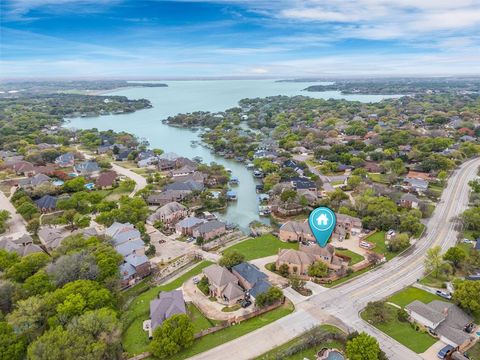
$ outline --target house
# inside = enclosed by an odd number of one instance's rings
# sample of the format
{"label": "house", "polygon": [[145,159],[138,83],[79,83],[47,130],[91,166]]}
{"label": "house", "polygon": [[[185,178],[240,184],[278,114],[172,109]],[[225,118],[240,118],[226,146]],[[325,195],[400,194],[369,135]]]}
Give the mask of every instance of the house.
{"label": "house", "polygon": [[194,165],[187,165],[180,167],[182,168],[176,169],[171,171],[170,174],[173,177],[184,176],[189,175],[194,173],[197,168],[196,164]]}
{"label": "house", "polygon": [[132,254],[141,255],[145,255],[145,243],[141,240],[135,239],[137,240],[133,240],[125,242],[119,245],[115,246],[116,251],[120,254],[125,257]]}
{"label": "house", "polygon": [[192,192],[189,190],[167,190],[162,192],[152,194],[147,197],[147,203],[150,205],[158,205],[162,206],[170,202],[175,201],[179,201],[183,200],[183,199]]}
{"label": "house", "polygon": [[25,179],[23,179],[19,180],[18,185],[22,188],[33,188],[37,186],[50,181],[51,179],[50,177],[44,174],[41,173]]}
{"label": "house", "polygon": [[150,302],[150,322],[149,333],[150,337],[155,329],[159,326],[167,319],[176,314],[186,314],[186,308],[184,299],[183,294],[181,290],[175,290],[171,291],[164,291],[160,292],[159,297],[155,299]]}
{"label": "house", "polygon": [[412,178],[405,178],[404,181],[406,188],[419,194],[423,194],[428,188],[429,184],[428,181]]}
{"label": "house", "polygon": [[291,182],[292,187],[296,190],[309,190],[313,192],[317,192],[317,188],[316,184],[307,178],[298,177],[290,180]]}
{"label": "house", "polygon": [[162,158],[159,158],[157,162],[157,168],[161,171],[165,171],[172,170],[176,167],[176,163],[174,160],[170,160]]}
{"label": "house", "polygon": [[108,172],[104,172],[99,175],[95,182],[95,186],[100,189],[111,188],[116,182],[117,177],[117,173],[114,171],[106,171]]}
{"label": "house", "polygon": [[226,232],[226,227],[224,223],[217,220],[213,220],[211,221],[205,222],[193,228],[192,235],[196,238],[200,237],[207,241],[219,236]]}
{"label": "house", "polygon": [[308,269],[311,265],[315,263],[315,257],[309,254],[298,250],[290,249],[280,249],[278,255],[276,263],[276,269],[285,264],[289,267],[289,273],[293,274],[302,275],[307,275]]}
{"label": "house", "polygon": [[118,154],[114,155],[115,161],[124,161],[128,160],[128,158],[130,154],[134,150],[130,149],[124,149],[126,150],[121,150]]}
{"label": "house", "polygon": [[279,230],[279,239],[286,242],[295,242],[310,241],[314,242],[316,241],[311,230],[309,225],[307,221],[288,221],[281,226]]}
{"label": "house", "polygon": [[187,217],[180,221],[175,225],[175,229],[177,234],[185,235],[190,236],[193,234],[193,229],[197,226],[205,222],[205,220],[194,217]]}
{"label": "house", "polygon": [[17,161],[7,162],[5,165],[6,168],[9,168],[13,170],[17,175],[21,175],[30,176],[34,175],[34,170],[35,168],[33,164],[29,162],[21,160],[22,161]]}
{"label": "house", "polygon": [[201,172],[197,171],[187,175],[179,175],[175,177],[175,181],[182,182],[191,181],[199,183],[205,183],[208,177],[207,175]]}
{"label": "house", "polygon": [[435,300],[427,304],[416,300],[406,306],[405,309],[411,318],[437,335],[441,341],[449,345],[461,348],[472,341],[472,336],[464,330],[466,326],[472,323],[473,318],[468,315],[461,309],[457,305],[443,301]]}
{"label": "house", "polygon": [[423,172],[419,171],[411,171],[413,170],[409,171],[405,177],[407,179],[416,179],[420,180],[429,181],[432,179],[430,174],[428,173]]}
{"label": "house", "polygon": [[361,219],[352,216],[336,213],[336,226],[334,232],[336,234],[339,236],[344,237],[348,235],[361,233],[362,229],[362,223]]}
{"label": "house", "polygon": [[75,170],[78,174],[83,175],[92,175],[97,173],[101,170],[97,163],[94,161],[85,161],[75,166]]}
{"label": "house", "polygon": [[39,199],[35,201],[36,206],[38,207],[41,212],[46,212],[55,211],[58,198],[55,196],[47,195],[45,195]]}
{"label": "house", "polygon": [[51,250],[56,248],[60,245],[63,240],[67,235],[63,229],[55,227],[42,227],[38,232],[38,236],[40,241],[44,245],[47,250]]}
{"label": "house", "polygon": [[266,292],[272,285],[268,281],[268,276],[264,273],[260,271],[257,267],[249,263],[244,262],[236,265],[232,268],[232,272],[238,279],[240,284],[247,292],[251,297],[255,298],[262,293]]}
{"label": "house", "polygon": [[201,191],[205,188],[203,182],[198,182],[190,180],[189,180],[182,182],[178,181],[168,185],[165,188],[165,190],[171,190],[188,191],[192,192],[193,191]]}
{"label": "house", "polygon": [[419,203],[420,201],[415,195],[408,193],[407,194],[403,194],[400,200],[400,206],[404,207],[405,208],[412,208],[416,209],[419,207]]}
{"label": "house", "polygon": [[30,235],[25,234],[20,237],[15,239],[11,237],[4,237],[0,238],[0,248],[9,252],[14,252],[20,256],[24,256],[29,255],[34,253],[43,252],[41,247],[33,243],[33,240]]}
{"label": "house", "polygon": [[371,173],[381,173],[382,171],[382,169],[379,163],[371,161],[365,161],[363,165],[364,169]]}
{"label": "house", "polygon": [[156,210],[155,212],[148,217],[147,222],[148,224],[152,225],[159,220],[165,224],[170,224],[175,223],[182,218],[186,216],[188,211],[186,207],[178,202],[171,202]]}
{"label": "house", "polygon": [[320,261],[326,264],[330,269],[334,270],[338,270],[343,267],[347,265],[347,263],[344,259],[340,257],[335,255],[335,249],[333,245],[328,244],[324,247],[320,247],[315,243],[310,243],[302,244],[301,242],[299,249],[300,251],[308,254],[314,257],[315,261]]}
{"label": "house", "polygon": [[72,153],[66,153],[59,156],[55,159],[55,164],[56,164],[60,167],[70,167],[74,165],[74,154]]}
{"label": "house", "polygon": [[209,284],[210,295],[215,297],[222,303],[226,305],[232,305],[244,298],[244,291],[238,284],[238,278],[225,268],[216,264],[212,264],[202,270],[203,274],[207,277]]}
{"label": "house", "polygon": [[138,240],[142,240],[140,232],[135,228],[133,224],[127,223],[123,224],[123,223],[114,222],[110,227],[105,230],[105,235],[111,238],[115,246],[120,245],[128,241]]}

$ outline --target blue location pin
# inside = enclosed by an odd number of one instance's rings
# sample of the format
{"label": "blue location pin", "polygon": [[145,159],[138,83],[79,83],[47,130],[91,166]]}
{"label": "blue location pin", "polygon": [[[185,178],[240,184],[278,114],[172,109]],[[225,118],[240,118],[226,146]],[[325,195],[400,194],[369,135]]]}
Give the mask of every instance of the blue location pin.
{"label": "blue location pin", "polygon": [[335,228],[336,222],[336,218],[335,214],[332,210],[327,207],[318,207],[311,212],[309,216],[309,225],[312,232],[317,242],[321,247],[325,247],[329,239]]}

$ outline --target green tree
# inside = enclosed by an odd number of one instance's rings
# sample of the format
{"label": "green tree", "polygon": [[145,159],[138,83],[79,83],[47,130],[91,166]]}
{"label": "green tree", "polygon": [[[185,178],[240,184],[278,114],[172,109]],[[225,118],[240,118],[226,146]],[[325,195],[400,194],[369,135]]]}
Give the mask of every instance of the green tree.
{"label": "green tree", "polygon": [[36,295],[41,295],[48,292],[53,291],[55,287],[52,280],[48,274],[43,270],[39,270],[33,275],[27,278],[23,284],[23,288],[29,296]]}
{"label": "green tree", "polygon": [[245,260],[245,256],[243,254],[236,250],[226,250],[221,258],[220,257],[219,264],[220,266],[224,266],[229,269],[233,268],[232,267],[241,263]]}
{"label": "green tree", "polygon": [[443,263],[442,258],[441,252],[441,248],[440,246],[436,246],[427,250],[426,255],[424,262],[426,272],[428,273],[432,272],[434,277],[438,278]]}
{"label": "green tree", "polygon": [[155,358],[162,359],[166,359],[186,348],[190,347],[193,343],[194,339],[194,325],[186,314],[177,314],[165,320],[160,326],[156,328],[153,334],[153,339],[149,346],[149,350]]}
{"label": "green tree", "polygon": [[40,222],[38,218],[34,218],[29,221],[26,227],[27,231],[33,235],[35,235],[36,236],[40,228]]}
{"label": "green tree", "polygon": [[459,306],[472,312],[480,311],[480,281],[462,280],[457,280],[454,284],[455,290],[453,295],[453,299]]}
{"label": "green tree", "polygon": [[400,233],[402,234],[397,234],[394,238],[390,240],[389,245],[389,250],[393,252],[397,252],[406,249],[409,245],[410,247],[410,238],[408,234],[406,233]]}
{"label": "green tree", "polygon": [[9,252],[3,249],[0,249],[0,271],[4,271],[7,270],[19,261],[19,257],[17,253],[13,252]]}
{"label": "green tree", "polygon": [[320,261],[316,261],[315,263],[311,265],[308,269],[308,275],[311,276],[321,278],[321,277],[325,277],[328,273],[328,267],[324,262]]}
{"label": "green tree", "polygon": [[279,288],[272,286],[267,291],[257,295],[256,300],[256,306],[260,308],[262,308],[273,304],[278,302],[279,301],[283,298],[283,294],[281,290]]}
{"label": "green tree", "polygon": [[379,358],[380,348],[377,340],[373,337],[363,332],[351,340],[347,342],[346,349],[346,354],[349,360],[378,360]]}
{"label": "green tree", "polygon": [[278,267],[278,273],[283,276],[286,277],[289,275],[289,270],[290,272],[289,266],[287,264],[283,264]]}
{"label": "green tree", "polygon": [[365,311],[368,315],[369,319],[371,319],[374,324],[384,323],[390,320],[391,318],[390,313],[385,302],[383,301],[377,301],[373,302],[369,302],[366,307]]}
{"label": "green tree", "polygon": [[461,248],[457,246],[456,246],[449,248],[443,257],[444,260],[449,261],[457,268],[459,267],[460,263],[466,259],[467,255],[467,253]]}
{"label": "green tree", "polygon": [[49,262],[50,258],[47,254],[43,253],[34,253],[22,257],[20,261],[16,263],[7,270],[6,275],[9,278],[14,280],[18,282],[22,282],[32,275]]}
{"label": "green tree", "polygon": [[25,300],[21,300],[16,303],[15,310],[8,314],[6,318],[8,323],[14,327],[17,333],[26,336],[29,342],[42,333],[46,325],[46,303],[44,299],[38,296],[31,296]]}
{"label": "green tree", "polygon": [[13,327],[4,321],[0,321],[0,360],[20,360],[24,359],[24,355],[26,351],[27,343],[25,338],[16,334],[13,329]]}
{"label": "green tree", "polygon": [[76,178],[66,181],[63,185],[63,190],[66,192],[70,192],[72,193],[79,192],[85,189],[84,187],[86,183],[86,182],[85,178],[81,177],[76,177]]}

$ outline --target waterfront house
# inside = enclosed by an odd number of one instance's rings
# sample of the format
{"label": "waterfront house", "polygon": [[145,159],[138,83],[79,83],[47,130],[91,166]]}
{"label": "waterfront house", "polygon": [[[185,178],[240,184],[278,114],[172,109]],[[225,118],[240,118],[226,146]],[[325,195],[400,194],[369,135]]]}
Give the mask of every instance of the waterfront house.
{"label": "waterfront house", "polygon": [[197,226],[205,222],[205,220],[194,217],[187,217],[180,221],[175,225],[175,229],[177,234],[192,236],[193,234],[193,229]]}
{"label": "waterfront house", "polygon": [[196,238],[200,237],[207,241],[219,236],[226,232],[226,227],[224,223],[217,220],[213,220],[200,224],[193,228],[192,235]]}
{"label": "waterfront house", "polygon": [[184,176],[189,175],[194,173],[197,168],[197,167],[196,163],[195,165],[185,165],[178,169],[172,170],[170,173],[171,176],[175,178],[176,177],[180,176]]}
{"label": "waterfront house", "polygon": [[157,162],[157,166],[158,170],[163,171],[173,170],[176,166],[176,162],[174,160],[170,160],[162,158],[159,158]]}
{"label": "waterfront house", "polygon": [[308,222],[304,221],[288,221],[282,225],[279,230],[279,239],[286,242],[290,242],[315,241],[315,239],[309,227]]}
{"label": "waterfront house", "polygon": [[166,190],[166,191],[154,193],[147,197],[147,204],[152,205],[162,206],[170,202],[175,201],[180,201],[184,199],[188,195],[193,191],[190,190]]}

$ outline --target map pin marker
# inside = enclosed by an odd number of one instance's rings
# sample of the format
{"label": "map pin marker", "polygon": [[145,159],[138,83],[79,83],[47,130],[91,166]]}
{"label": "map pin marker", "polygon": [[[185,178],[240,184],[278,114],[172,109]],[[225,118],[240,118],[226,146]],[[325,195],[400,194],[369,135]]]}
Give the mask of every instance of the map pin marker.
{"label": "map pin marker", "polygon": [[311,212],[308,220],[310,228],[317,242],[321,247],[325,247],[335,228],[336,222],[336,217],[334,212],[330,208],[326,207],[318,207]]}

